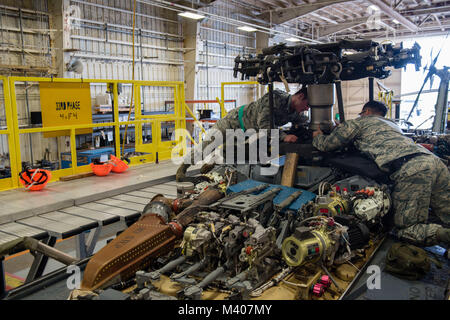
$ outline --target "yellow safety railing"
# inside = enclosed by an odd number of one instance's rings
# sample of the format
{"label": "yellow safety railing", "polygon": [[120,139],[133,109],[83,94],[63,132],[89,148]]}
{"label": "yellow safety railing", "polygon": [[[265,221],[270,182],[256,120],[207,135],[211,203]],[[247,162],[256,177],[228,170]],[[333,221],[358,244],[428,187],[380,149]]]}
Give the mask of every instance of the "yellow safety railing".
{"label": "yellow safety railing", "polygon": [[227,114],[227,112],[225,108],[225,86],[238,85],[256,85],[260,84],[256,81],[242,81],[240,82],[222,82],[221,85],[221,99],[220,101],[218,97],[215,99],[217,99],[220,105],[221,111],[221,118],[225,117]]}
{"label": "yellow safety railing", "polygon": [[[170,87],[174,88],[174,114],[168,115],[161,114],[153,115],[142,115],[141,108],[135,108],[135,120],[146,120],[151,122],[152,126],[152,135],[153,139],[151,144],[143,144],[141,125],[136,126],[140,129],[135,131],[137,132],[136,141],[136,151],[141,152],[150,152],[158,155],[158,159],[154,160],[163,160],[171,158],[172,154],[172,150],[178,143],[182,143],[183,147],[183,155],[186,151],[186,137],[179,134],[177,129],[183,129],[186,133],[185,111],[183,106],[184,96],[184,84],[180,81],[135,81],[135,86],[139,86],[134,90],[135,94],[135,101],[141,101],[141,90],[139,90],[141,86],[147,86]],[[161,122],[174,122],[176,136],[174,141],[161,141]]]}
{"label": "yellow safety railing", "polygon": [[[11,172],[11,178],[0,179],[0,190],[3,190],[20,187],[18,174],[22,169],[21,141],[20,134],[26,134],[62,131],[70,132],[70,143],[71,167],[52,171],[52,181],[56,181],[61,177],[90,171],[90,165],[78,166],[77,160],[76,137],[76,129],[82,129],[100,127],[112,127],[115,133],[115,155],[120,158],[121,154],[120,127],[127,125],[135,126],[135,151],[148,154],[130,157],[130,165],[136,165],[171,158],[172,150],[179,142],[182,147],[178,155],[182,157],[186,152],[186,136],[179,133],[180,129],[186,129],[184,101],[184,84],[180,81],[140,81],[93,79],[46,78],[32,77],[0,77],[3,86],[7,129],[0,130],[0,135],[8,135]],[[15,82],[54,82],[87,83],[103,83],[113,88],[113,121],[95,123],[32,128],[19,128],[19,123]],[[170,87],[174,89],[174,114],[167,114],[143,115],[141,111],[141,86]],[[118,85],[121,83],[133,84],[134,90],[135,120],[129,121],[119,121]],[[162,122],[175,122],[175,140],[162,141],[161,132],[161,126]],[[142,125],[150,123],[152,128],[152,142],[143,144]]]}
{"label": "yellow safety railing", "polygon": [[[13,114],[11,108],[11,99],[10,95],[9,82],[7,77],[0,76],[1,84],[3,88],[4,100],[5,113],[6,119],[6,129],[0,129],[0,135],[7,135],[8,141],[9,157],[9,161],[11,172],[11,177],[9,178],[0,179],[0,190],[4,190],[19,187],[19,182],[17,178],[19,173],[16,160],[15,143],[15,139],[17,138],[14,133],[13,126]],[[15,118],[17,118],[17,113],[15,113]]]}
{"label": "yellow safety railing", "polygon": [[389,91],[380,91],[378,94],[378,100],[382,102],[387,106],[388,110],[386,117],[390,119],[394,118],[393,117],[392,111],[392,101],[394,94],[395,93],[391,90]]}
{"label": "yellow safety railing", "polygon": [[[201,129],[202,133],[206,133],[206,131],[203,126],[202,124],[197,118],[187,105],[183,101],[183,106],[184,110],[188,112],[190,116],[194,119],[194,123]],[[196,145],[202,142],[202,135],[200,132],[198,139],[199,137],[199,142],[197,143],[190,133],[188,132],[186,132],[186,133],[190,139],[193,145]]]}

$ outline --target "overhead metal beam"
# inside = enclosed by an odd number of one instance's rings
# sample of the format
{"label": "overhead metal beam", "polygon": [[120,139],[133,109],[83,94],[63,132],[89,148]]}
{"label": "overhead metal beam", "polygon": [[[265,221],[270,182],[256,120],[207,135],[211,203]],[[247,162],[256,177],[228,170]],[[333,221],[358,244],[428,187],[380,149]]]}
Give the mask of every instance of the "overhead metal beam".
{"label": "overhead metal beam", "polygon": [[185,6],[191,7],[196,9],[205,7],[213,5],[214,2],[218,2],[215,0],[204,0],[200,2],[193,2],[189,0],[178,0],[173,2]]}
{"label": "overhead metal beam", "polygon": [[383,26],[387,29],[389,29],[394,32],[396,31],[396,29],[386,23],[382,21],[377,22],[382,26]]}
{"label": "overhead metal beam", "polygon": [[450,12],[450,8],[449,4],[444,6],[437,6],[429,8],[425,7],[411,9],[399,11],[404,16],[427,15],[425,14],[437,14],[441,13],[443,14],[449,12]]}
{"label": "overhead metal beam", "polygon": [[[333,10],[328,10],[332,12],[327,12],[327,13],[329,17],[334,19],[333,25],[334,24],[335,24],[343,22],[346,20],[348,20],[342,14],[340,15],[336,14],[339,13],[336,9],[336,7],[334,7]],[[323,15],[323,12],[321,11],[319,11],[318,14]],[[351,19],[354,19],[354,17],[351,17]],[[343,19],[344,21],[342,21]]]}
{"label": "overhead metal beam", "polygon": [[294,0],[286,0],[289,2],[290,6],[296,6],[299,4]]}
{"label": "overhead metal beam", "polygon": [[367,22],[367,18],[358,18],[360,19],[356,19],[353,21],[345,23],[340,23],[337,25],[330,26],[323,28],[319,28],[319,38],[325,37],[332,34],[348,29],[352,28],[359,25],[363,24]]}
{"label": "overhead metal beam", "polygon": [[269,22],[266,21],[255,17],[256,16],[251,15],[243,14],[245,13],[236,12],[235,15],[240,18],[242,18],[253,21],[257,22],[264,25],[269,25]]}
{"label": "overhead metal beam", "polygon": [[330,23],[334,24],[338,24],[338,22],[336,21],[319,14],[312,12],[313,13],[309,13],[313,16],[319,19],[321,19]]}
{"label": "overhead metal beam", "polygon": [[274,24],[281,24],[298,18],[302,16],[328,6],[338,3],[354,1],[355,0],[337,0],[333,1],[329,0],[318,0],[314,3],[308,4],[304,4],[292,7],[272,10],[266,11],[257,17],[268,21]]}
{"label": "overhead metal beam", "polygon": [[396,11],[388,5],[381,0],[367,0],[371,3],[379,7],[381,11],[382,11],[387,15],[393,19],[395,19],[401,23],[403,25],[410,30],[416,33],[419,29],[416,25]]}
{"label": "overhead metal beam", "polygon": [[[334,6],[333,9],[336,12],[340,14],[345,20],[345,17],[347,17],[351,19],[354,19],[355,17],[354,15],[356,15],[358,18],[362,16],[358,13],[354,12],[349,13],[346,9],[341,9],[343,8],[339,5],[340,6]],[[351,14],[355,14],[353,15]]]}
{"label": "overhead metal beam", "polygon": [[445,28],[443,27],[439,18],[436,14],[433,14],[433,16],[437,22],[441,29],[441,31],[445,31]]}
{"label": "overhead metal beam", "polygon": [[404,0],[399,0],[397,1],[396,1],[393,7],[393,9],[396,9],[403,1]]}
{"label": "overhead metal beam", "polygon": [[[408,30],[405,32],[396,32],[396,41],[407,39],[423,37],[428,37],[441,35],[445,35],[450,31],[441,31],[439,26],[425,26],[417,33],[412,33]],[[368,32],[364,32],[361,36],[365,39],[372,39],[375,41],[380,41],[385,40],[385,34],[384,30],[382,31]],[[442,26],[448,30],[450,30],[450,24]]]}
{"label": "overhead metal beam", "polygon": [[428,14],[422,21],[418,23],[418,27],[419,27],[425,22],[433,15],[429,14]]}
{"label": "overhead metal beam", "polygon": [[238,8],[242,8],[246,10],[246,12],[250,14],[254,14],[254,12],[258,12],[259,13],[262,11],[266,10],[266,6],[258,1],[246,2],[242,2],[238,0],[229,0],[226,2],[222,1],[221,0],[220,5],[225,6],[234,11]]}
{"label": "overhead metal beam", "polygon": [[282,3],[284,3],[283,7],[287,7],[292,6],[297,4],[293,4],[292,1],[293,0],[280,0],[277,2]]}
{"label": "overhead metal beam", "polygon": [[283,2],[276,0],[259,0],[259,1],[264,3],[272,7],[276,8],[281,7],[281,8],[285,8],[286,6]]}

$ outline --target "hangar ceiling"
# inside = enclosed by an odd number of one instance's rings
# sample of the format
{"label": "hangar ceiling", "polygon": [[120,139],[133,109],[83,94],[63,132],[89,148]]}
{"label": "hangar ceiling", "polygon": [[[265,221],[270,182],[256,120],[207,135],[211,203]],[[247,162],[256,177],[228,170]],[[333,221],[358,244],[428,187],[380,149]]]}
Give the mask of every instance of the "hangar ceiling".
{"label": "hangar ceiling", "polygon": [[[334,1],[326,0],[252,0],[242,1],[236,0],[194,1],[175,1],[173,2],[188,7],[203,8],[218,5],[227,5],[230,11],[230,17],[236,20],[245,21],[266,28],[282,29],[286,32],[299,36],[304,40],[309,39],[323,42],[339,40],[343,38],[360,39],[372,38],[371,39],[391,37],[398,38],[444,34],[450,31],[450,1],[428,0],[349,0],[338,0]],[[233,12],[233,8],[243,7],[247,10],[245,14]]]}

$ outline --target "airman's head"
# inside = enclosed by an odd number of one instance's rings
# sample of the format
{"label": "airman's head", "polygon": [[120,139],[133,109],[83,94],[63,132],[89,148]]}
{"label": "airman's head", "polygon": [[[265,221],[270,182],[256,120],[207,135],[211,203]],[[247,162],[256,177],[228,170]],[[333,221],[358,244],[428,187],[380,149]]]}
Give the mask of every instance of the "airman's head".
{"label": "airman's head", "polygon": [[378,116],[384,117],[385,116],[387,112],[387,108],[385,104],[381,102],[372,100],[368,102],[363,106],[362,111],[358,114],[363,117],[370,115],[380,115]]}
{"label": "airman's head", "polygon": [[299,113],[301,113],[308,110],[309,108],[308,101],[307,90],[306,86],[303,86],[300,90],[295,93],[291,98],[291,108],[295,110]]}

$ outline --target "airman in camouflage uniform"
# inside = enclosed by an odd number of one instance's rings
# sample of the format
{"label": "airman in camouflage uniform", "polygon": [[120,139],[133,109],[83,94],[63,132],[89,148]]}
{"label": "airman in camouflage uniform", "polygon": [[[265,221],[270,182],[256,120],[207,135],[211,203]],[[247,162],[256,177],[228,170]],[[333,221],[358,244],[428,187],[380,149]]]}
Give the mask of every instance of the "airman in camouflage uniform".
{"label": "airman in camouflage uniform", "polygon": [[[244,128],[242,128],[239,119],[239,108],[232,109],[224,118],[219,120],[211,129],[211,133],[214,129],[220,131],[225,140],[225,134],[227,129],[254,129],[257,131],[261,129],[266,129],[270,130],[270,119],[269,94],[267,93],[261,98],[244,106],[242,112],[242,120]],[[273,107],[273,115],[274,123],[276,127],[282,126],[290,122],[294,124],[306,122],[308,118],[300,114],[308,109],[307,91],[305,86],[295,94],[292,95],[277,89],[273,91],[274,100]],[[210,139],[205,139],[201,145],[197,148],[192,148],[190,154],[187,155],[187,161],[179,167],[176,176],[177,181],[184,177],[187,169],[193,160],[195,152],[202,152],[214,140]],[[298,138],[294,135],[288,135],[284,132],[280,132],[280,140],[286,142],[295,142]],[[205,165],[201,170],[202,173],[211,168]]]}
{"label": "airman in camouflage uniform", "polygon": [[313,146],[322,151],[331,151],[339,149],[351,143],[360,151],[375,161],[379,168],[390,175],[391,180],[395,183],[392,195],[394,210],[394,220],[398,235],[400,239],[420,245],[432,245],[443,242],[450,246],[450,230],[438,224],[428,223],[428,210],[430,206],[437,217],[446,225],[450,225],[450,175],[448,169],[439,158],[423,147],[414,143],[412,139],[404,136],[400,128],[393,122],[384,118],[387,108],[381,103],[372,100],[364,106],[359,118],[347,121],[336,128],[330,135],[326,136],[319,130],[314,132]]}

